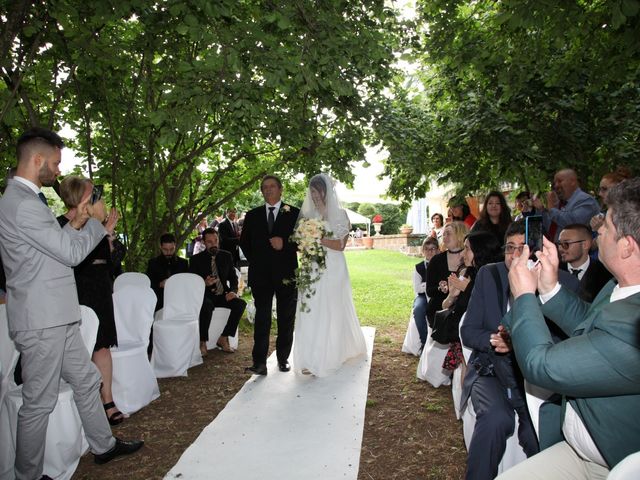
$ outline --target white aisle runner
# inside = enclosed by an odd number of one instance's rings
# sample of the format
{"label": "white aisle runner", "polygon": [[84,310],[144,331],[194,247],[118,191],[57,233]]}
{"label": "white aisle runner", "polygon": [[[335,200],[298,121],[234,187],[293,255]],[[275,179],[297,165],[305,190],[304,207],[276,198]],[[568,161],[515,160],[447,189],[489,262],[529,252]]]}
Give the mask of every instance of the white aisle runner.
{"label": "white aisle runner", "polygon": [[175,466],[170,470],[164,479],[242,480],[333,479],[356,480],[358,472],[370,367],[375,329],[371,327],[363,327],[368,353],[367,358],[353,359],[344,364],[336,374],[322,378],[290,372],[279,372],[274,353],[268,360],[268,375],[264,377],[253,376],[184,453]]}

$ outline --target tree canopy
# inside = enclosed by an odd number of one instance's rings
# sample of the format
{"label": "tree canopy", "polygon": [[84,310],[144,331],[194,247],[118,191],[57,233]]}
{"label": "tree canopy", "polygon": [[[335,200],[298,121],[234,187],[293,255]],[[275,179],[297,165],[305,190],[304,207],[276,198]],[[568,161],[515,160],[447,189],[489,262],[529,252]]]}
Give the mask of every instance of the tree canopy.
{"label": "tree canopy", "polygon": [[77,135],[70,141],[94,180],[110,184],[111,200],[123,214],[120,229],[129,244],[128,267],[140,266],[164,231],[174,231],[181,242],[187,238],[199,220],[254,193],[259,178],[269,171],[290,180],[297,175],[328,171],[341,180],[351,181],[351,164],[364,158],[364,147],[383,92],[393,74],[394,53],[405,36],[394,11],[377,0],[354,2],[344,0],[276,2],[253,0],[171,0],[150,2],[146,0],[2,1],[0,16],[2,20],[0,105],[1,159],[5,166],[14,164],[13,149],[17,135],[28,126],[44,126],[57,130],[68,124]]}
{"label": "tree canopy", "polygon": [[540,0],[420,0],[417,7],[422,41],[419,47],[405,53],[419,67],[411,82],[402,76],[396,79],[393,97],[389,98],[376,125],[377,134],[390,153],[383,173],[391,177],[390,194],[406,200],[424,195],[431,179],[457,184],[463,194],[516,183],[533,190],[544,188],[555,170],[566,167],[576,168],[587,187],[594,186],[602,174],[621,164],[638,168],[640,122],[640,2],[633,0],[604,1],[578,0],[563,2]]}

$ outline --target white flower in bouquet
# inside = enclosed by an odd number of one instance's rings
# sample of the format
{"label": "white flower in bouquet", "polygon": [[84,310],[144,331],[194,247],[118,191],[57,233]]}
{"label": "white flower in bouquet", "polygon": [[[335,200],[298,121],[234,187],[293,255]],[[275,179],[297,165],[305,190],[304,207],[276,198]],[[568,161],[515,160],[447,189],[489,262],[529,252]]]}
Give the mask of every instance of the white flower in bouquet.
{"label": "white flower in bouquet", "polygon": [[321,243],[322,238],[331,235],[328,224],[320,219],[308,218],[302,218],[299,222],[291,238],[291,240],[298,244],[299,259],[299,267],[295,273],[295,283],[301,295],[301,305],[302,311],[310,311],[304,299],[310,299],[315,292],[314,285],[319,279],[325,268],[326,262],[326,249]]}

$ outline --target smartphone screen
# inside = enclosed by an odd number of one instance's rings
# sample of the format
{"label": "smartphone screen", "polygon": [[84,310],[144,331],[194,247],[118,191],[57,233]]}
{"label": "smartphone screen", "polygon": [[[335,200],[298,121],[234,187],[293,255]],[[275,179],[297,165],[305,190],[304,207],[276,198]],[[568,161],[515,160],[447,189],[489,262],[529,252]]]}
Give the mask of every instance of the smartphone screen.
{"label": "smartphone screen", "polygon": [[91,200],[91,204],[94,204],[101,199],[103,192],[104,186],[102,185],[94,185],[92,192]]}
{"label": "smartphone screen", "polygon": [[525,242],[529,247],[532,260],[537,258],[533,254],[537,251],[542,251],[543,247],[543,231],[542,216],[538,215],[525,217]]}

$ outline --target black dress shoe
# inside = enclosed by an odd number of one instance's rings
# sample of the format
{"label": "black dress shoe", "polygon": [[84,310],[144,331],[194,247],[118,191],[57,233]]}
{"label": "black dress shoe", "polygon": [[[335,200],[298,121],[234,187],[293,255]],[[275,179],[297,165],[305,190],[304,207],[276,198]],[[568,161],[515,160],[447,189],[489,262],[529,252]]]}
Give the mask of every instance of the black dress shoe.
{"label": "black dress shoe", "polygon": [[286,362],[280,363],[279,364],[279,370],[282,372],[286,372],[290,371],[291,368],[289,363],[285,361]]}
{"label": "black dress shoe", "polygon": [[124,441],[116,438],[116,444],[112,449],[102,454],[94,454],[94,462],[97,464],[103,464],[108,462],[119,456],[133,453],[140,449],[145,442],[141,440],[131,441]]}
{"label": "black dress shoe", "polygon": [[253,365],[250,367],[245,368],[245,372],[249,372],[253,374],[260,375],[267,375],[267,369],[266,365],[262,364],[258,364],[260,365]]}

